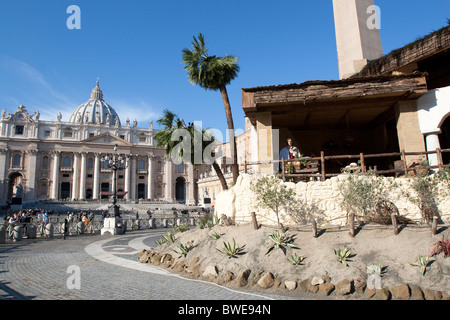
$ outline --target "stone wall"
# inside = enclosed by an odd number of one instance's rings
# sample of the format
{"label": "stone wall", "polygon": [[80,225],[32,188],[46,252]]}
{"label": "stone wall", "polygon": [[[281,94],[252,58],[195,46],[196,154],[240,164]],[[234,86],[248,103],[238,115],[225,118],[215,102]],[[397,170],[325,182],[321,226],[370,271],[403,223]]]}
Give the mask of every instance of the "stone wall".
{"label": "stone wall", "polygon": [[[286,187],[294,189],[297,196],[304,204],[301,208],[292,208],[280,211],[280,222],[286,225],[309,223],[311,215],[319,219],[319,224],[345,225],[347,221],[347,212],[341,209],[342,196],[340,190],[340,186],[349,176],[344,174],[322,181],[315,181],[292,183],[294,182],[285,182]],[[271,211],[257,208],[257,197],[251,190],[251,185],[263,176],[257,175],[241,174],[233,187],[218,194],[215,206],[215,212],[219,217],[223,214],[234,218],[237,223],[244,223],[251,222],[251,212],[256,212],[259,223],[270,225],[276,224],[276,215]],[[420,221],[422,217],[421,210],[402,195],[402,189],[410,191],[411,178],[398,178],[394,180],[399,187],[390,189],[387,200],[392,201],[399,210],[400,214],[410,219]],[[439,200],[438,208],[442,219],[445,223],[450,223],[450,197]],[[395,178],[383,178],[386,184],[391,185]]]}

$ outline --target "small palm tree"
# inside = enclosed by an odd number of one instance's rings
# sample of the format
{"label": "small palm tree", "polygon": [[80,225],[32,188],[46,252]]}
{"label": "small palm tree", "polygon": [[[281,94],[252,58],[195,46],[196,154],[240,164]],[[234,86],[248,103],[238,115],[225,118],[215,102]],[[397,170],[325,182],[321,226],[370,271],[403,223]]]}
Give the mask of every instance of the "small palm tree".
{"label": "small palm tree", "polygon": [[234,131],[234,126],[230,104],[226,87],[237,75],[239,71],[239,67],[237,63],[238,58],[233,56],[226,55],[223,57],[210,56],[207,54],[208,50],[205,45],[204,36],[200,33],[197,39],[193,36],[192,49],[186,49],[182,50],[182,58],[185,65],[183,69],[188,71],[188,75],[189,81],[193,84],[198,85],[206,90],[211,90],[215,91],[220,90],[224,105],[229,133],[229,140],[233,145],[233,161],[232,165],[233,183],[236,183],[239,174],[239,170],[237,160],[237,149]]}
{"label": "small palm tree", "polygon": [[[153,136],[157,142],[157,147],[164,148],[167,157],[175,156],[179,159],[183,158],[182,149],[179,149],[180,154],[173,154],[178,151],[175,148],[180,142],[172,139],[175,130],[184,129],[188,131],[191,138],[191,151],[194,150],[194,145],[200,143],[202,146],[202,154],[207,146],[214,142],[214,137],[209,136],[208,130],[199,128],[190,123],[186,127],[185,121],[172,112],[167,109],[163,110],[163,116],[156,122],[163,127]],[[229,189],[228,188],[225,178],[219,165],[214,161],[212,165],[221,183],[223,190]],[[191,163],[195,164],[194,157],[194,152],[191,152],[190,157]],[[197,141],[197,137],[202,137],[201,141]]]}

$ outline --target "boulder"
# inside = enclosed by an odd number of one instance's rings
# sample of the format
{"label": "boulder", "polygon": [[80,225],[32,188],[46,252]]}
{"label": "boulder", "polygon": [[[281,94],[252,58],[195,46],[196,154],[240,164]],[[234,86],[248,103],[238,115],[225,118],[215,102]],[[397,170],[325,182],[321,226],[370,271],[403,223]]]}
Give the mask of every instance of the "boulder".
{"label": "boulder", "polygon": [[339,282],[335,285],[336,293],[340,295],[346,295],[351,293],[353,288],[353,280],[343,279],[345,280],[343,280]]}
{"label": "boulder", "polygon": [[330,282],[326,282],[319,285],[319,291],[323,294],[327,296],[331,294],[335,289],[335,285]]}
{"label": "boulder", "polygon": [[319,285],[325,282],[323,278],[319,277],[312,277],[311,281],[311,285]]}
{"label": "boulder", "polygon": [[366,292],[367,298],[373,298],[371,297],[375,296],[377,290],[373,288],[367,288],[365,292]]}
{"label": "boulder", "polygon": [[234,273],[228,270],[222,275],[221,280],[223,283],[227,283],[233,280],[234,280],[235,276]]}
{"label": "boulder", "polygon": [[402,300],[409,300],[410,298],[410,289],[408,285],[409,284],[403,283],[402,285],[396,286],[391,288],[391,291],[393,299]]}
{"label": "boulder", "polygon": [[411,288],[411,299],[414,300],[424,300],[424,296],[423,292],[420,287],[415,287]]}
{"label": "boulder", "polygon": [[258,280],[257,285],[262,288],[266,289],[272,287],[274,284],[275,280],[273,274],[269,272],[267,272]]}
{"label": "boulder", "polygon": [[425,299],[426,300],[436,300],[435,297],[434,291],[429,289],[427,289],[423,290],[423,291]]}
{"label": "boulder", "polygon": [[360,294],[363,294],[365,290],[367,285],[366,282],[362,281],[358,281],[354,283],[355,291]]}
{"label": "boulder", "polygon": [[317,293],[319,290],[319,285],[317,285],[309,284],[308,288],[308,292],[309,291],[313,293]]}
{"label": "boulder", "polygon": [[295,281],[285,281],[285,286],[288,291],[292,291],[296,289],[297,287],[297,282]]}
{"label": "boulder", "polygon": [[191,265],[190,265],[187,267],[185,269],[186,272],[191,274],[198,278],[201,274],[200,270],[201,264],[197,263],[199,264]]}
{"label": "boulder", "polygon": [[305,280],[300,281],[298,285],[298,288],[304,292],[307,292],[308,290],[308,286],[309,288],[310,281],[309,279],[305,279]]}
{"label": "boulder", "polygon": [[208,265],[203,273],[203,277],[209,278],[207,277],[215,278],[219,275],[218,270],[216,266],[214,265]]}
{"label": "boulder", "polygon": [[385,288],[381,288],[376,290],[376,299],[379,300],[389,300],[391,294],[389,290]]}
{"label": "boulder", "polygon": [[236,281],[239,287],[242,287],[247,285],[248,283],[248,279],[251,272],[251,270],[250,269],[246,269],[237,277]]}

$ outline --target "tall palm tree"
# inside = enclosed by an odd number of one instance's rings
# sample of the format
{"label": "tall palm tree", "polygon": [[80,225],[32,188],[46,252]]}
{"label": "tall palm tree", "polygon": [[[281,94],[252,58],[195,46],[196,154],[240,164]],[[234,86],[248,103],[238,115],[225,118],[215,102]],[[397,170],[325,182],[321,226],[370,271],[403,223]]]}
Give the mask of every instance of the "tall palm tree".
{"label": "tall palm tree", "polygon": [[[163,127],[153,136],[157,142],[157,146],[161,148],[165,148],[166,157],[176,156],[179,160],[183,158],[182,149],[174,150],[181,141],[173,140],[175,131],[179,129],[184,129],[188,131],[191,138],[190,161],[195,166],[194,155],[195,145],[201,143],[202,147],[201,151],[203,156],[204,149],[214,142],[214,137],[211,136],[207,129],[199,128],[190,123],[186,126],[185,121],[172,112],[167,109],[163,110],[163,116],[156,122]],[[212,165],[221,183],[223,191],[229,188],[222,171],[220,167],[214,159]],[[178,155],[173,153],[179,151]],[[197,141],[199,136],[201,141]]]}
{"label": "tall palm tree", "polygon": [[224,57],[208,56],[208,50],[205,45],[204,36],[200,33],[197,39],[193,36],[192,49],[182,49],[182,58],[185,65],[183,69],[188,71],[188,75],[189,81],[193,84],[198,85],[206,90],[211,90],[215,91],[220,90],[224,105],[229,134],[229,140],[233,145],[233,161],[232,165],[233,183],[236,183],[239,173],[239,169],[237,161],[237,147],[234,132],[234,126],[230,104],[226,87],[237,75],[239,71],[239,67],[237,63],[238,59],[237,57],[226,55]]}

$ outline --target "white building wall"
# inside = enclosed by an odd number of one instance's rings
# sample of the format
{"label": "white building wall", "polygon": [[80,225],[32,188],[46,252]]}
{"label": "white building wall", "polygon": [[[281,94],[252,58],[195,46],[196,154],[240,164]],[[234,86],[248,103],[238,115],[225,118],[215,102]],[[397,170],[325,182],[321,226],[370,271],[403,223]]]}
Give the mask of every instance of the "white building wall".
{"label": "white building wall", "polygon": [[[450,86],[431,90],[418,99],[417,103],[419,124],[421,132],[424,134],[425,138],[427,151],[434,151],[438,148],[440,148],[439,139],[439,135],[441,132],[441,125],[450,114]],[[437,155],[434,154],[429,156],[430,165],[437,165]]]}

